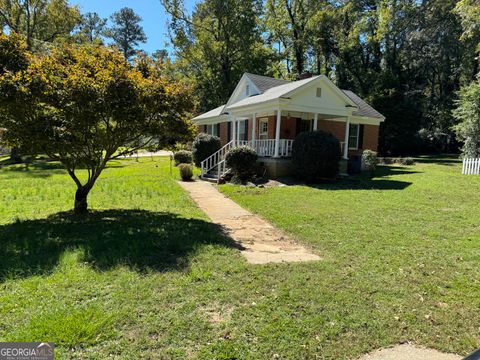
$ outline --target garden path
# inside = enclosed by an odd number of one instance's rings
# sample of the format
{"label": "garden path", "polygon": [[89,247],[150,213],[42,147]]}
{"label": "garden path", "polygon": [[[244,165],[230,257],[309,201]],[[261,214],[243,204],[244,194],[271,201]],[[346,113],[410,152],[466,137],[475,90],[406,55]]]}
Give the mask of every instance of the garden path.
{"label": "garden path", "polygon": [[189,193],[192,198],[214,223],[219,224],[224,229],[226,234],[234,240],[241,247],[241,252],[249,263],[256,264],[291,262],[299,262],[321,260],[321,258],[293,240],[285,233],[258,216],[244,209],[232,200],[219,192],[212,183],[202,181],[193,181],[189,182],[179,182],[182,187]]}

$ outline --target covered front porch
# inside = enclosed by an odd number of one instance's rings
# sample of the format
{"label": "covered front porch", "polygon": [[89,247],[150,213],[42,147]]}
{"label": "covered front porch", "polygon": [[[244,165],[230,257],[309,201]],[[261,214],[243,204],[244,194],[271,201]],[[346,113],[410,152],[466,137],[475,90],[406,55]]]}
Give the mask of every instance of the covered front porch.
{"label": "covered front porch", "polygon": [[259,157],[263,157],[282,158],[291,157],[293,141],[298,134],[306,131],[325,130],[334,133],[340,141],[341,147],[341,153],[344,158],[348,160],[348,146],[344,146],[349,142],[351,119],[347,116],[341,116],[329,114],[312,113],[308,113],[284,109],[277,109],[268,111],[258,112],[254,112],[250,115],[233,113],[228,117],[230,133],[229,139],[234,146],[247,145],[255,149]]}

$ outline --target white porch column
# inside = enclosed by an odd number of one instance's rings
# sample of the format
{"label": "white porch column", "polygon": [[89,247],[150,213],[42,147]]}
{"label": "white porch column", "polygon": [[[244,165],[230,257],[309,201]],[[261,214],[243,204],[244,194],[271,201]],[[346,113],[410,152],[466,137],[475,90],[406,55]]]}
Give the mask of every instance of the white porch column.
{"label": "white porch column", "polygon": [[279,157],[280,136],[281,124],[281,112],[280,107],[277,111],[276,131],[275,138],[275,144],[274,157]]}
{"label": "white porch column", "polygon": [[237,137],[237,142],[241,141],[240,140],[240,120],[236,118],[235,125],[237,129],[236,133]]}
{"label": "white porch column", "polygon": [[350,116],[347,116],[346,126],[345,135],[345,142],[344,147],[343,158],[346,160],[348,160],[349,140],[349,134],[350,120]]}
{"label": "white porch column", "polygon": [[317,129],[318,123],[318,113],[315,113],[314,115],[313,130],[314,131],[318,130]]}
{"label": "white porch column", "polygon": [[232,132],[232,139],[234,142],[233,144],[235,145],[237,140],[236,127],[236,117],[233,117],[232,122],[231,120]]}
{"label": "white porch column", "polygon": [[252,118],[252,146],[255,150],[256,149],[255,145],[256,137],[256,113],[253,113]]}

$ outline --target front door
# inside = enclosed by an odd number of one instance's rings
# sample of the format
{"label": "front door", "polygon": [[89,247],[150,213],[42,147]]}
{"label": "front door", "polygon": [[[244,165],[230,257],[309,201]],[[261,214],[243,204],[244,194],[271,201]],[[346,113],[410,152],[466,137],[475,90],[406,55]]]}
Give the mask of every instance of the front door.
{"label": "front door", "polygon": [[300,133],[305,132],[309,132],[313,131],[313,120],[309,119],[299,119],[298,122],[299,122],[297,125],[297,135]]}
{"label": "front door", "polygon": [[259,119],[259,139],[263,140],[268,139],[268,118],[263,118]]}

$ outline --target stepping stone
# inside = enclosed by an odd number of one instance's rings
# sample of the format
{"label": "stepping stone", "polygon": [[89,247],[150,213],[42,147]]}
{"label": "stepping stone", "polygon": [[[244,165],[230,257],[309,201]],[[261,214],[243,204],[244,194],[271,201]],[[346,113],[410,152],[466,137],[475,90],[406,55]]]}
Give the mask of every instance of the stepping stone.
{"label": "stepping stone", "polygon": [[356,360],[459,360],[463,357],[453,354],[448,354],[437,351],[437,350],[419,347],[409,344],[404,344],[377,350],[363,356]]}

